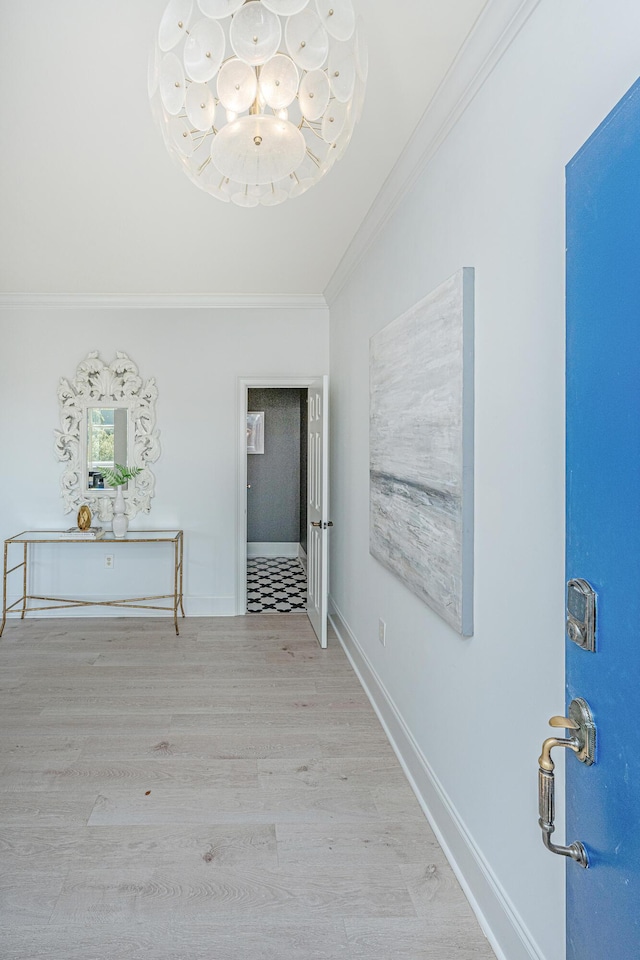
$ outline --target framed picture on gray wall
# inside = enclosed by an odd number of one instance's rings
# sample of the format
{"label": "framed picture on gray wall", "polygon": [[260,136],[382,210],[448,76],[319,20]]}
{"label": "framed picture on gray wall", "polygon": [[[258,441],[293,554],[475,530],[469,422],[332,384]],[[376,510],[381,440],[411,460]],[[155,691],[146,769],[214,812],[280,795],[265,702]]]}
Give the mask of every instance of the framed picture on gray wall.
{"label": "framed picture on gray wall", "polygon": [[247,412],[247,454],[264,454],[264,411],[260,412]]}
{"label": "framed picture on gray wall", "polygon": [[465,267],[370,339],[370,553],[461,634],[469,637],[473,632],[473,363],[474,269]]}

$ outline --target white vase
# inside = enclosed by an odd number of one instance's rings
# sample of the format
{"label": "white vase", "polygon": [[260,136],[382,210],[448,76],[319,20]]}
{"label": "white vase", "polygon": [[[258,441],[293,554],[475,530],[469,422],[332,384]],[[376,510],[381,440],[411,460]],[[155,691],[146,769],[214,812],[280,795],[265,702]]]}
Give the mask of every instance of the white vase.
{"label": "white vase", "polygon": [[116,494],[113,506],[113,514],[112,527],[115,538],[121,538],[126,535],[128,528],[128,518],[125,512],[126,507],[121,485],[116,487]]}

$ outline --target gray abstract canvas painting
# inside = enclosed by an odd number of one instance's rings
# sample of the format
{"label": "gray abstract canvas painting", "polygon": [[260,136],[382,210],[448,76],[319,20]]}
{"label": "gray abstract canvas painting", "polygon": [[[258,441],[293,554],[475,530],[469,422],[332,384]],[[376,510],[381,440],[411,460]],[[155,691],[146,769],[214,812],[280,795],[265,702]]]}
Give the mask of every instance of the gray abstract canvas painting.
{"label": "gray abstract canvas painting", "polygon": [[465,267],[370,339],[370,552],[461,634],[469,637],[473,631],[473,324],[474,270]]}

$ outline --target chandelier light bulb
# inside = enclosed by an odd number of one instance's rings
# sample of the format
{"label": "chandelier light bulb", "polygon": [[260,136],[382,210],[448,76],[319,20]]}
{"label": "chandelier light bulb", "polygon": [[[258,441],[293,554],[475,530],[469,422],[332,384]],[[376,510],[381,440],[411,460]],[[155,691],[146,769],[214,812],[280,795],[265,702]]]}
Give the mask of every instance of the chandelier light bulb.
{"label": "chandelier light bulb", "polygon": [[160,128],[167,149],[195,185],[217,199],[246,207],[273,206],[303,194],[323,177],[346,150],[362,108],[368,69],[366,43],[351,0],[170,0],[160,22],[149,64],[149,91],[153,115]]}

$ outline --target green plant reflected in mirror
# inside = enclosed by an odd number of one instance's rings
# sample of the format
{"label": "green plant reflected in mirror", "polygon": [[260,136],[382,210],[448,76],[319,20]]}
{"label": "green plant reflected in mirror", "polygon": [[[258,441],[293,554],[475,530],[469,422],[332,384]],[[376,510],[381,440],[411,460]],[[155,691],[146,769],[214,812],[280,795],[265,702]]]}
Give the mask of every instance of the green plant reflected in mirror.
{"label": "green plant reflected in mirror", "polygon": [[105,489],[104,469],[113,469],[115,463],[126,463],[128,447],[128,412],[126,407],[91,407],[87,409],[87,489],[93,491],[97,489]]}

